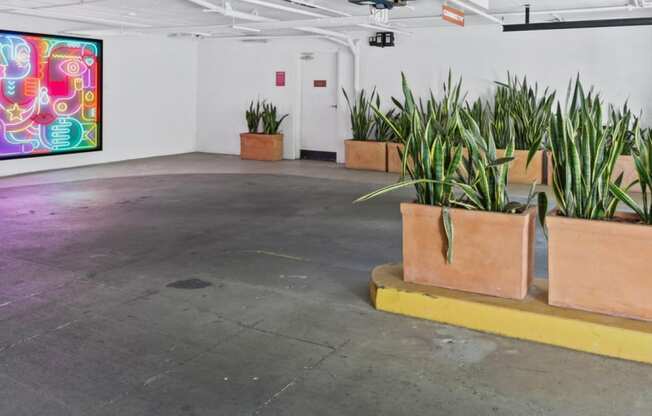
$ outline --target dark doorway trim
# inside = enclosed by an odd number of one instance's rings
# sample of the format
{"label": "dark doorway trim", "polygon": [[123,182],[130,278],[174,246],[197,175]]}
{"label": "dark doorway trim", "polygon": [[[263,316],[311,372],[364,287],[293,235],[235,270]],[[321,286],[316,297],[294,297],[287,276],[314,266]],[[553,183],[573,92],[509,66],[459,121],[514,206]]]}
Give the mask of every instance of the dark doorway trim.
{"label": "dark doorway trim", "polygon": [[321,161],[336,162],[336,152],[319,151],[309,150],[303,150],[303,148],[300,152],[300,159],[305,160],[312,160]]}

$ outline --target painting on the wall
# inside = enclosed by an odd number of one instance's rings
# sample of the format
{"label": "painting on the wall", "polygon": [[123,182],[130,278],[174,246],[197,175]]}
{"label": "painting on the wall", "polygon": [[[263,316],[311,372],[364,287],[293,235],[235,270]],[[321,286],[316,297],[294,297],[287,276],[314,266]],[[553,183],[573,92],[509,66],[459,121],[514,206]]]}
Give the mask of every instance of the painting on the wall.
{"label": "painting on the wall", "polygon": [[96,40],[35,34],[0,31],[0,159],[10,159],[102,150],[101,126],[102,104],[102,41]]}

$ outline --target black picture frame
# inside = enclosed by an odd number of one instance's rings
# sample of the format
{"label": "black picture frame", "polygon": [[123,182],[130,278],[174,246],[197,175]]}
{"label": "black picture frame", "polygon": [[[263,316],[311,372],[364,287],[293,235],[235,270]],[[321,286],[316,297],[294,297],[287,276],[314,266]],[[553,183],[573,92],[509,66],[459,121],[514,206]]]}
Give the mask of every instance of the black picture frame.
{"label": "black picture frame", "polygon": [[104,67],[103,63],[104,53],[104,47],[102,39],[53,34],[33,32],[6,30],[0,28],[0,35],[10,35],[39,37],[47,39],[68,40],[75,42],[89,42],[96,43],[98,52],[97,60],[99,67],[98,71],[97,108],[97,147],[90,149],[82,149],[52,153],[42,153],[18,155],[10,155],[4,156],[0,154],[0,162],[9,160],[26,159],[41,157],[49,157],[70,155],[86,153],[91,153],[103,151],[104,142],[103,131],[103,99],[104,95],[103,86],[103,77]]}

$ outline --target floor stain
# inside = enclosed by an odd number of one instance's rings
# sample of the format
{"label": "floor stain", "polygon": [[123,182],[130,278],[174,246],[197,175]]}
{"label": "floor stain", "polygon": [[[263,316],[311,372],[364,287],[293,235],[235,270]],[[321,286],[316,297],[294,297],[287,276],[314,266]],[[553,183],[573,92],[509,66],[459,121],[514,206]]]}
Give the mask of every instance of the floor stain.
{"label": "floor stain", "polygon": [[170,283],[166,285],[166,287],[178,289],[200,289],[208,287],[213,285],[211,283],[200,279],[194,278],[190,278],[192,279],[181,280]]}

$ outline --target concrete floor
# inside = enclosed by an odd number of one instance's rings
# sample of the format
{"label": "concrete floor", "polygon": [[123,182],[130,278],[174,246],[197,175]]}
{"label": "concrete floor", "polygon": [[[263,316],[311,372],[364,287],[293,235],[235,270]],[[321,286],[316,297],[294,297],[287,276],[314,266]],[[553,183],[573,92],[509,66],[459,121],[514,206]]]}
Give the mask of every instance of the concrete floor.
{"label": "concrete floor", "polygon": [[[652,411],[652,367],[483,334],[375,311],[369,304],[366,288],[372,266],[400,259],[400,201],[410,197],[410,191],[354,206],[351,200],[394,178],[388,175],[349,171],[321,162],[256,163],[225,156],[190,154],[0,179],[0,211],[3,235],[0,256],[0,415],[350,415],[650,415]],[[539,238],[538,263],[545,262],[545,242]],[[178,288],[180,280],[196,289]]]}

